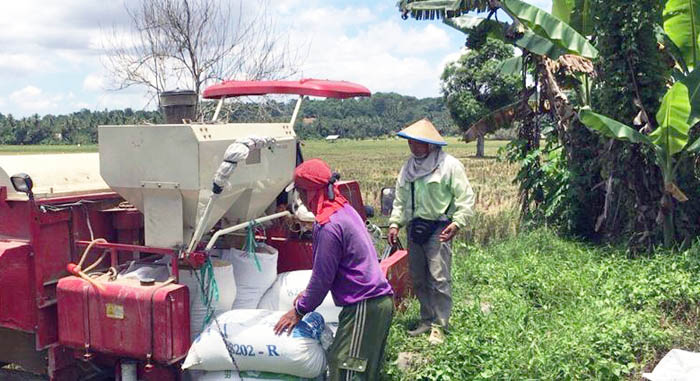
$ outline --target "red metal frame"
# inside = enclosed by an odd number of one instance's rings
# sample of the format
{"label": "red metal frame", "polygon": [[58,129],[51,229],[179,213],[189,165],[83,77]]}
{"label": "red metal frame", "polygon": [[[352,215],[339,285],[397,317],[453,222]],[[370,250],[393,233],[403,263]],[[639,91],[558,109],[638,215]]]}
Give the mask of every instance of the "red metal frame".
{"label": "red metal frame", "polygon": [[254,96],[270,94],[293,94],[341,99],[364,96],[366,97],[371,96],[371,92],[364,86],[350,82],[313,79],[303,79],[298,81],[225,81],[219,84],[213,85],[204,90],[202,97],[208,99],[216,99],[225,97],[248,96]]}
{"label": "red metal frame", "polygon": [[[109,243],[95,243],[85,262],[92,263],[105,249],[110,251],[110,266],[116,266],[131,258],[133,252],[170,256],[175,274],[178,268],[178,251],[174,249],[143,246],[143,216],[132,207],[118,207],[124,200],[113,192],[105,192],[25,201],[7,200],[7,188],[0,186],[0,275],[0,328],[8,329],[34,338],[36,353],[33,363],[45,362],[45,369],[52,379],[73,380],[80,370],[75,364],[83,353],[58,344],[58,303],[56,291],[59,280],[70,275],[66,270],[68,263],[77,263],[86,245],[94,238],[105,238]],[[280,250],[278,268],[280,272],[312,268],[312,252],[310,240],[290,231],[278,220],[277,228],[267,229],[267,242]],[[407,252],[396,252],[380,265],[394,287],[397,301],[410,290],[410,280],[407,276]],[[365,212],[358,182],[353,181],[339,183],[342,192],[364,219]],[[143,373],[145,363],[140,364],[144,379],[177,379],[178,373],[174,368],[156,364],[150,373]],[[102,366],[117,366],[119,358],[107,353],[96,353],[91,361]],[[196,262],[204,258],[204,252],[195,252],[188,260]],[[88,227],[89,220],[92,232]]]}

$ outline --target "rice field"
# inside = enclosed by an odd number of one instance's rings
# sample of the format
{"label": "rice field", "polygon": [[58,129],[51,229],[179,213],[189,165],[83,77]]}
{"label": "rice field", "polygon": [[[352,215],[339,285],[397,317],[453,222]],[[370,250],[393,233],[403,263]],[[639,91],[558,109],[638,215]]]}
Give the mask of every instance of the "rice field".
{"label": "rice field", "polygon": [[[484,158],[475,158],[476,147],[474,142],[468,144],[455,138],[447,138],[448,144],[445,150],[460,160],[464,165],[470,182],[476,194],[475,216],[469,229],[461,233],[461,239],[471,243],[483,244],[512,235],[516,232],[518,222],[517,201],[517,186],[512,182],[518,167],[498,159],[499,148],[506,146],[506,141],[486,141]],[[321,140],[304,141],[302,149],[305,158],[319,157],[328,162],[331,167],[342,175],[342,179],[355,179],[360,181],[364,202],[375,207],[379,214],[379,196],[382,188],[394,186],[400,168],[410,154],[406,140],[397,138],[352,140],[342,139],[332,142]],[[0,154],[27,154],[97,152],[97,145],[68,146],[64,145],[34,145],[18,146],[0,145]],[[378,217],[375,222],[381,224],[386,223],[386,218]]]}

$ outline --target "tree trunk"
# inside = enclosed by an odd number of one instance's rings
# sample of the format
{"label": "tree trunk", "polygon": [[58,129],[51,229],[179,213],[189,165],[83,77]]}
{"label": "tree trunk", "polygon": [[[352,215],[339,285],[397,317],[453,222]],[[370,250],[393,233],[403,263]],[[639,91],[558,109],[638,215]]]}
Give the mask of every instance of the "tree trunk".
{"label": "tree trunk", "polygon": [[476,153],[476,157],[482,158],[483,156],[484,158],[484,137],[485,136],[481,135],[477,138]]}

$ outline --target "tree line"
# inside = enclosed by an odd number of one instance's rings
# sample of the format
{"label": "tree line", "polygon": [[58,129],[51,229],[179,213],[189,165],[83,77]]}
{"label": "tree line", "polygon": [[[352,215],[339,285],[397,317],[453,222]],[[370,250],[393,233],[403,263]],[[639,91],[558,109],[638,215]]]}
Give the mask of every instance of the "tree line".
{"label": "tree line", "polygon": [[[371,97],[365,98],[340,100],[332,99],[309,99],[304,101],[295,128],[298,135],[305,139],[322,138],[329,135],[340,135],[341,137],[357,139],[390,135],[412,122],[423,117],[429,118],[441,132],[447,135],[454,135],[459,131],[452,121],[442,98],[419,98],[391,93],[378,93]],[[9,114],[0,113],[0,144],[8,145],[55,144],[97,144],[97,126],[104,125],[139,124],[146,123],[163,123],[163,117],[159,111],[136,111],[128,108],[123,110],[113,110],[93,111],[85,109],[65,115],[55,115],[49,114],[42,116],[36,114],[18,119]],[[268,100],[264,103],[233,103],[228,105],[223,115],[233,122],[274,121],[279,122],[288,121],[295,105],[295,100],[285,101]]]}

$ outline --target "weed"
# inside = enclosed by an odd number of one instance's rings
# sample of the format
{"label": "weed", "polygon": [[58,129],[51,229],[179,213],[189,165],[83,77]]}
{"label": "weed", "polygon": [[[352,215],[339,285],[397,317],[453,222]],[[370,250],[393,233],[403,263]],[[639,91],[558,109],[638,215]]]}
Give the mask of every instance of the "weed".
{"label": "weed", "polygon": [[[425,339],[408,337],[404,330],[418,320],[417,302],[411,301],[406,311],[398,314],[393,324],[388,350],[389,362],[385,368],[384,379],[467,380],[574,380],[639,378],[642,371],[647,370],[671,347],[698,349],[696,327],[700,290],[698,260],[700,245],[678,256],[660,252],[651,257],[630,259],[622,250],[598,248],[563,240],[548,230],[536,230],[487,247],[456,243],[453,267],[454,307],[451,322],[451,333],[446,344],[438,348],[430,347]],[[430,358],[425,366],[402,370],[391,363],[400,352],[417,352]]]}

